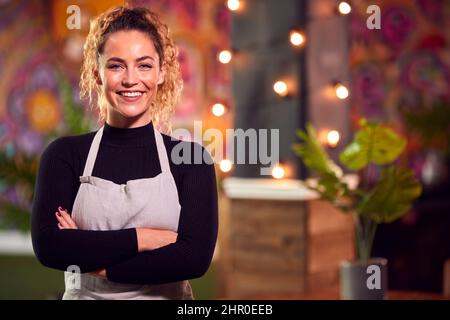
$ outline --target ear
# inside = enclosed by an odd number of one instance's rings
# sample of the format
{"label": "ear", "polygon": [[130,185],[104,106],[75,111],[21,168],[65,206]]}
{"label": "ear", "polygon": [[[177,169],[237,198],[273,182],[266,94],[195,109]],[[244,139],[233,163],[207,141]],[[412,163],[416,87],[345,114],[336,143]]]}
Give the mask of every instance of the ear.
{"label": "ear", "polygon": [[102,85],[102,82],[98,69],[96,69],[93,71],[96,82],[98,85]]}
{"label": "ear", "polygon": [[164,83],[165,79],[166,71],[166,69],[165,65],[163,65],[160,70],[158,77],[158,79],[157,84],[159,85],[163,83]]}

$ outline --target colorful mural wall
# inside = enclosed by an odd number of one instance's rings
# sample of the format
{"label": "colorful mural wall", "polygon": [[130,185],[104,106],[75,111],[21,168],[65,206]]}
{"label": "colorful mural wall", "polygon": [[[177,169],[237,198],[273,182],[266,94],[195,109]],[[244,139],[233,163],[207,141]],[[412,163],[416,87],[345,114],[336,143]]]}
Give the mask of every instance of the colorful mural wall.
{"label": "colorful mural wall", "polygon": [[[367,1],[354,1],[350,24],[351,42],[350,56],[353,87],[352,107],[354,119],[362,115],[372,119],[379,119],[393,123],[409,137],[409,159],[416,167],[417,172],[426,183],[435,183],[441,175],[432,172],[426,168],[429,154],[422,151],[438,152],[442,158],[449,155],[450,92],[450,22],[448,18],[450,14],[450,2],[443,0],[419,0]],[[381,10],[381,30],[369,30],[366,26],[366,19],[370,16],[366,12],[367,6],[377,4]]]}

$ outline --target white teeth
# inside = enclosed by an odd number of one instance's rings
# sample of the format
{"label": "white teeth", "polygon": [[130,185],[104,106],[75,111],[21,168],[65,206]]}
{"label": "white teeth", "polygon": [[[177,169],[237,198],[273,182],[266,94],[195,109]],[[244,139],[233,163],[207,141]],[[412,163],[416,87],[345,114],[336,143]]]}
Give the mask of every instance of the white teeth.
{"label": "white teeth", "polygon": [[132,97],[140,96],[143,94],[140,92],[120,92],[119,94],[123,96]]}

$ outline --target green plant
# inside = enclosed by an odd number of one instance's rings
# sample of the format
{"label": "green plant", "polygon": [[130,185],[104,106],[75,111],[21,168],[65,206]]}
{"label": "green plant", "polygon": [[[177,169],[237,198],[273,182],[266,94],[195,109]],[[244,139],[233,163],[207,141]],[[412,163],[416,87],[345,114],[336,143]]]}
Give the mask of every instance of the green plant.
{"label": "green plant", "polygon": [[413,133],[417,133],[421,139],[421,147],[438,150],[446,156],[450,156],[450,142],[449,138],[450,134],[450,101],[440,100],[428,107],[424,107],[417,110],[405,110],[401,112],[408,131]]}
{"label": "green plant", "polygon": [[317,181],[307,181],[306,185],[319,194],[321,198],[330,202],[345,213],[352,213],[355,219],[356,253],[359,260],[366,261],[371,257],[372,246],[378,224],[392,222],[404,215],[411,207],[413,202],[421,193],[422,188],[411,169],[398,167],[393,163],[405,149],[406,140],[387,127],[377,123],[371,123],[363,118],[353,140],[344,148],[339,157],[341,163],[350,172],[358,173],[359,183],[355,188],[351,188],[344,178],[343,171],[329,156],[319,141],[316,131],[312,125],[308,124],[305,131],[298,129],[297,134],[303,143],[293,145],[293,150],[302,160],[307,168],[318,175]]}
{"label": "green plant", "polygon": [[[22,231],[28,231],[30,228],[30,213],[40,154],[35,154],[29,155],[19,152],[11,154],[6,150],[0,150],[0,189],[2,192],[0,195],[0,229],[18,229]],[[89,119],[86,114],[83,107],[76,102],[73,98],[73,91],[69,82],[64,78],[62,74],[57,75],[58,80],[60,97],[63,108],[63,114],[64,130],[58,132],[54,130],[46,134],[44,138],[48,143],[59,136],[66,135],[77,135],[90,131]],[[13,189],[17,199],[13,200],[6,196],[3,190]]]}
{"label": "green plant", "polygon": [[0,181],[2,185],[2,189],[14,188],[17,200],[13,201],[2,193],[0,196],[0,213],[2,213],[0,221],[0,229],[7,229],[16,228],[22,231],[29,231],[29,219],[34,186],[36,178],[36,174],[38,163],[38,157],[35,155],[31,156],[23,154],[17,153],[10,158],[5,152],[0,152]]}

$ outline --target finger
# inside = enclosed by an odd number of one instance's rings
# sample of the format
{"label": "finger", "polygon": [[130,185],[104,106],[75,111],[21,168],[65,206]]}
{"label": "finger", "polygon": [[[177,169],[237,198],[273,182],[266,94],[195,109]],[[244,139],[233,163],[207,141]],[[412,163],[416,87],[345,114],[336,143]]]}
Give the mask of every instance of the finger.
{"label": "finger", "polygon": [[56,216],[58,220],[65,229],[77,229],[77,227],[72,224],[71,221],[60,212],[58,212],[57,211]]}
{"label": "finger", "polygon": [[66,220],[67,218],[69,222],[71,227],[75,229],[78,229],[78,227],[76,223],[72,218],[70,214],[67,213],[67,210],[65,213]]}
{"label": "finger", "polygon": [[76,229],[77,227],[76,223],[73,221],[72,217],[68,214],[66,210],[60,210],[63,208],[59,207],[59,211],[61,214],[61,215],[71,227]]}
{"label": "finger", "polygon": [[71,227],[61,215],[59,212],[55,212],[55,215],[59,223],[57,224],[61,225],[62,228],[71,228]]}
{"label": "finger", "polygon": [[60,212],[55,212],[56,217],[59,223],[64,227],[70,227],[70,225],[68,221],[67,222],[65,218],[64,218]]}

